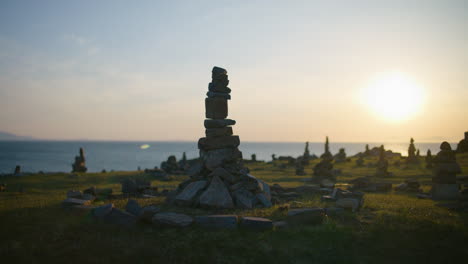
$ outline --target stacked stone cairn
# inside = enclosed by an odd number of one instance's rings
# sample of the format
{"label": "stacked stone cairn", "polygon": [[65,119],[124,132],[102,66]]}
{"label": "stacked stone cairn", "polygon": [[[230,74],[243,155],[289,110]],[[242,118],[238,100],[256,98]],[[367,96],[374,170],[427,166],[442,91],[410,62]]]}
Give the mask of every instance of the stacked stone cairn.
{"label": "stacked stone cairn", "polygon": [[448,200],[457,199],[459,195],[459,187],[456,181],[456,174],[461,173],[461,169],[459,165],[456,160],[455,152],[451,148],[450,144],[447,142],[443,142],[440,147],[440,152],[434,157],[433,162],[434,167],[433,171],[432,186],[432,198],[436,200]]}
{"label": "stacked stone cairn", "polygon": [[72,172],[83,172],[83,173],[87,171],[87,168],[85,164],[85,159],[84,152],[83,148],[80,148],[79,152],[79,156],[75,156],[75,161],[72,165]]}
{"label": "stacked stone cairn", "polygon": [[412,137],[410,140],[410,144],[408,150],[408,156],[406,160],[406,163],[409,164],[417,164],[419,161],[418,156],[416,154],[416,149],[414,144],[414,140]]}
{"label": "stacked stone cairn", "polygon": [[377,163],[377,167],[375,176],[380,177],[388,177],[393,175],[389,172],[388,173],[388,168],[389,164],[387,158],[386,160],[385,150],[383,145],[381,145],[379,159]]}
{"label": "stacked stone cairn", "polygon": [[429,148],[427,151],[427,153],[425,159],[426,164],[426,168],[430,169],[433,168],[433,159],[432,154]]}
{"label": "stacked stone cairn", "polygon": [[161,169],[165,171],[166,173],[171,174],[183,174],[183,169],[177,161],[176,157],[173,155],[172,155],[168,157],[167,161],[162,162],[161,165]]}
{"label": "stacked stone cairn", "polygon": [[301,176],[306,175],[304,168],[304,163],[303,161],[304,157],[303,157],[296,159],[295,172],[296,175]]}
{"label": "stacked stone cairn", "polygon": [[459,143],[457,147],[457,152],[460,153],[468,153],[468,131],[464,133],[464,139],[462,139]]}
{"label": "stacked stone cairn", "polygon": [[249,169],[243,166],[242,155],[238,148],[240,141],[238,136],[234,136],[232,127],[236,122],[230,119],[226,119],[228,115],[228,101],[231,97],[230,95],[231,89],[227,87],[229,83],[227,71],[215,66],[212,71],[212,81],[208,87],[209,91],[205,100],[205,115],[207,119],[204,122],[206,137],[200,138],[198,144],[200,151],[200,161],[195,169],[190,171],[190,179],[180,184],[174,194],[168,197],[168,202],[173,202],[178,205],[186,206],[223,209],[228,208],[243,208],[247,209],[261,207],[272,207],[269,185],[249,174]]}
{"label": "stacked stone cairn", "polygon": [[334,158],[336,163],[342,163],[346,162],[346,155],[345,150],[344,148],[340,148],[339,151],[340,152],[336,154]]}
{"label": "stacked stone cairn", "polygon": [[310,154],[309,147],[309,142],[306,142],[305,145],[304,153],[301,160],[302,160],[302,165],[305,166],[309,165],[309,161],[312,159]]}
{"label": "stacked stone cairn", "polygon": [[321,160],[319,163],[315,165],[313,169],[313,173],[314,177],[313,177],[312,181],[317,183],[321,183],[323,180],[336,181],[336,178],[333,172],[333,155],[330,153],[329,148],[329,144],[328,137],[326,137],[325,147],[325,151],[321,156]]}

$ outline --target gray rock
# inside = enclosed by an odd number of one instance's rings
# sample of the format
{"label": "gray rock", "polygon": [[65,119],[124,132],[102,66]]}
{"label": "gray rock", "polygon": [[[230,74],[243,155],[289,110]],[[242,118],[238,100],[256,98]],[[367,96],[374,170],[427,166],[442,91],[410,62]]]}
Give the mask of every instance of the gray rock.
{"label": "gray rock", "polygon": [[241,188],[233,192],[233,194],[235,201],[237,207],[245,209],[252,209],[254,205],[253,202],[256,198],[254,194],[251,192],[243,188]]}
{"label": "gray rock", "polygon": [[234,205],[232,199],[228,190],[222,180],[218,176],[214,176],[209,186],[203,193],[200,197],[199,201],[201,206],[205,207],[216,208],[233,208]]}
{"label": "gray rock", "polygon": [[140,215],[141,211],[142,208],[140,206],[137,201],[133,199],[129,199],[125,208],[125,211],[133,215],[138,216]]}
{"label": "gray rock", "polygon": [[271,191],[269,185],[263,181],[259,179],[256,179],[261,183],[262,187],[261,188],[263,193],[268,200],[271,200]]}
{"label": "gray rock", "polygon": [[137,221],[137,217],[127,212],[122,211],[116,208],[112,208],[111,211],[102,218],[104,222],[112,224],[114,224],[122,226],[130,227],[135,225]]}
{"label": "gray rock", "polygon": [[344,214],[345,211],[344,208],[332,207],[328,208],[325,208],[326,215],[331,216],[338,216]]}
{"label": "gray rock", "polygon": [[[213,83],[209,83],[208,88],[209,91],[212,92],[223,93],[227,94],[231,93],[231,89],[226,86],[221,85],[214,85]],[[229,83],[227,81],[227,83],[226,85]]]}
{"label": "gray rock", "polygon": [[336,207],[340,207],[346,209],[351,209],[353,213],[354,212],[358,210],[360,206],[360,200],[355,198],[341,198],[336,201]]}
{"label": "gray rock", "polygon": [[202,172],[203,168],[203,163],[201,162],[196,162],[195,164],[189,167],[186,171],[187,175],[192,178],[197,176]]}
{"label": "gray rock", "polygon": [[177,227],[186,227],[190,226],[193,222],[193,218],[187,215],[183,214],[168,212],[164,212],[162,213],[158,213],[153,216],[152,221],[154,224],[159,225]]}
{"label": "gray rock", "polygon": [[238,217],[235,215],[210,215],[206,216],[196,216],[195,219],[195,223],[203,227],[210,228],[232,229],[237,228]]}
{"label": "gray rock", "polygon": [[97,198],[96,197],[88,193],[86,193],[82,195],[82,199],[84,200],[88,200],[92,202],[93,201]]}
{"label": "gray rock", "polygon": [[219,92],[209,91],[206,95],[210,98],[221,98],[226,100],[230,100],[231,99],[231,95],[228,93]]}
{"label": "gray rock", "polygon": [[128,194],[137,193],[138,191],[138,186],[134,179],[124,179],[122,183],[121,182],[122,189],[122,193]]}
{"label": "gray rock", "polygon": [[184,188],[182,192],[177,195],[175,199],[176,203],[182,205],[191,205],[194,201],[195,197],[199,194],[201,190],[205,188],[207,184],[207,180],[202,180],[200,181],[196,181],[191,183]]}
{"label": "gray rock", "polygon": [[228,148],[236,148],[240,145],[240,140],[238,136],[224,136],[222,137],[205,138],[200,138],[198,142],[198,148],[205,151]]}
{"label": "gray rock", "polygon": [[459,198],[460,194],[459,189],[459,185],[457,184],[450,184],[434,183],[432,186],[432,199],[437,200],[455,200]]}
{"label": "gray rock", "polygon": [[156,206],[152,205],[144,207],[143,207],[139,216],[139,217],[142,221],[151,223],[152,221],[152,219],[155,214],[160,212],[160,208]]}
{"label": "gray rock", "polygon": [[67,198],[74,198],[81,199],[82,197],[82,192],[77,190],[69,190],[67,193]]}
{"label": "gray rock", "polygon": [[200,156],[204,162],[207,169],[212,170],[216,169],[216,168],[221,166],[225,163],[232,161],[239,160],[237,159],[242,159],[242,153],[236,148],[227,148],[223,149],[220,149],[208,151],[200,151]]}
{"label": "gray rock", "polygon": [[98,207],[93,210],[93,216],[95,216],[97,218],[102,218],[111,212],[114,207],[115,206],[111,203],[104,205]]}
{"label": "gray rock", "polygon": [[233,132],[232,127],[225,127],[221,128],[216,128],[206,129],[205,132],[206,137],[214,137],[229,136],[233,135]]}
{"label": "gray rock", "polygon": [[218,176],[219,177],[225,181],[232,183],[236,182],[238,180],[234,175],[230,173],[225,169],[221,167],[219,167],[214,170],[213,171],[209,176],[210,177]]}
{"label": "gray rock", "polygon": [[73,198],[66,198],[62,203],[63,206],[68,206],[85,205],[90,205],[91,202],[88,200],[79,199]]}
{"label": "gray rock", "polygon": [[225,75],[227,74],[227,70],[223,68],[216,66],[214,66],[212,70],[212,78],[215,78],[220,75]]}
{"label": "gray rock", "polygon": [[257,193],[256,195],[256,199],[260,202],[262,206],[268,208],[272,206],[272,204],[270,200],[271,199],[268,199],[264,193]]}
{"label": "gray rock", "polygon": [[288,223],[295,224],[320,224],[323,222],[325,214],[325,210],[322,208],[302,208],[300,209],[292,209],[288,211],[287,220]]}
{"label": "gray rock", "polygon": [[236,124],[236,122],[235,120],[227,119],[206,119],[204,122],[205,129],[206,128],[220,128],[228,126],[231,126]]}
{"label": "gray rock", "polygon": [[242,227],[256,230],[269,230],[273,228],[273,222],[269,219],[257,217],[242,217],[241,221],[241,225]]}

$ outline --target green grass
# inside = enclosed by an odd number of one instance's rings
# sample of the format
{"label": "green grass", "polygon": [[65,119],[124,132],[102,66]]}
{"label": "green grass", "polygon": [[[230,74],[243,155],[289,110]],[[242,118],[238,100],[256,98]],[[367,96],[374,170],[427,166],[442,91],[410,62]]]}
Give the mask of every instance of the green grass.
{"label": "green grass", "polygon": [[[357,214],[348,213],[340,217],[328,218],[324,224],[317,226],[293,226],[287,229],[262,232],[255,232],[241,229],[232,231],[211,231],[194,227],[184,229],[162,228],[144,225],[129,229],[94,222],[88,213],[62,209],[60,204],[69,189],[82,190],[91,186],[102,188],[112,188],[116,194],[120,192],[120,180],[126,176],[149,177],[138,172],[114,172],[105,174],[91,173],[72,177],[68,174],[40,175],[0,178],[0,182],[7,182],[9,191],[0,194],[0,259],[6,263],[43,263],[48,262],[87,263],[296,263],[448,263],[468,259],[468,214],[455,212],[436,206],[434,201],[417,199],[412,194],[394,193],[366,193],[364,207]],[[305,168],[309,176],[294,176],[294,168],[281,169],[275,165],[262,163],[248,164],[252,174],[271,184],[276,183],[286,187],[302,186],[310,176],[315,161]],[[163,205],[163,198],[138,199],[140,204],[159,204],[164,210],[188,213],[193,215],[215,213],[234,213],[239,215],[258,216],[279,220],[285,217],[286,212],[279,210],[277,206],[268,209],[211,211],[199,209],[180,208]],[[408,178],[415,178],[421,181],[425,190],[429,188],[431,173],[422,163],[408,168],[389,166],[395,177],[378,179],[396,184]],[[374,174],[375,168],[356,168],[354,158],[352,162],[334,165],[344,172],[338,179],[341,184],[354,178]],[[299,200],[298,206],[326,206],[317,195],[306,195]],[[161,189],[174,189],[184,177],[176,176],[174,181],[151,181]],[[459,155],[458,160],[464,172],[468,173],[468,155]],[[127,199],[111,200],[118,208],[124,208]],[[377,162],[368,158],[365,162]]]}

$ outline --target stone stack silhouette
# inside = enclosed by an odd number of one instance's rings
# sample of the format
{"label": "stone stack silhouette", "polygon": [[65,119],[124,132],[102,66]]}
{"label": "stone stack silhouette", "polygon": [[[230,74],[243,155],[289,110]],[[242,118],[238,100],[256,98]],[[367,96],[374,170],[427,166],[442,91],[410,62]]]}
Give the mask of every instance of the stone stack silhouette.
{"label": "stone stack silhouette", "polygon": [[198,142],[198,147],[200,151],[200,163],[192,167],[189,172],[190,179],[180,184],[173,199],[176,204],[187,206],[196,206],[212,208],[243,208],[268,207],[272,206],[269,185],[249,174],[249,170],[243,166],[241,153],[238,148],[240,144],[239,136],[234,136],[232,126],[236,124],[235,120],[227,119],[228,113],[228,102],[231,98],[230,94],[231,89],[227,87],[229,83],[227,71],[219,67],[214,67],[212,71],[212,82],[208,85],[209,90],[205,99],[205,119],[204,123],[206,137],[200,138]]}
{"label": "stone stack silhouette", "polygon": [[72,165],[72,172],[86,172],[87,170],[85,163],[85,159],[84,152],[83,148],[80,148],[79,152],[79,156],[75,156],[75,161]]}

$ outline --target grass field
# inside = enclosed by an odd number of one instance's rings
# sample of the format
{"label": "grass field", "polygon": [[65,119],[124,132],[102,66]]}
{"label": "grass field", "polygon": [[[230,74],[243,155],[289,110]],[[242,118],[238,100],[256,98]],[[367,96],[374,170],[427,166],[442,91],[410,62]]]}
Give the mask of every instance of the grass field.
{"label": "grass field", "polygon": [[[337,218],[328,218],[323,225],[316,226],[292,226],[286,229],[260,232],[247,230],[213,231],[192,227],[184,229],[163,228],[147,225],[141,225],[131,229],[96,223],[87,212],[63,209],[60,204],[69,189],[83,190],[91,186],[113,188],[114,193],[120,193],[120,180],[127,176],[150,177],[138,172],[85,173],[73,178],[70,174],[36,175],[0,178],[0,182],[8,183],[7,192],[0,193],[0,260],[4,263],[175,263],[461,263],[468,260],[468,213],[451,211],[438,205],[432,200],[417,199],[414,194],[396,193],[366,193],[364,207],[357,213],[348,213]],[[305,168],[309,176],[294,176],[294,168],[281,169],[268,163],[247,164],[252,174],[270,184],[277,183],[286,187],[300,186],[310,177],[315,161]],[[147,199],[138,199],[140,204],[159,204],[163,210],[182,212],[189,214],[230,213],[242,215],[267,217],[277,221],[285,217],[286,212],[278,210],[278,206],[266,209],[215,211],[170,207],[163,204],[163,197]],[[428,190],[432,174],[422,164],[407,168],[389,167],[396,177],[379,179],[396,184],[408,178],[416,178],[423,184],[424,190]],[[334,165],[344,173],[338,177],[339,183],[345,183],[353,178],[374,174],[375,168],[355,168],[354,158],[351,162]],[[306,195],[299,199],[299,206],[325,206],[318,195]],[[175,188],[186,176],[175,176],[173,181],[152,181],[160,190]],[[468,173],[468,154],[456,156],[466,176]],[[111,200],[119,208],[124,208],[127,199]],[[376,162],[367,158],[366,162]],[[96,201],[102,204],[109,201]]]}

